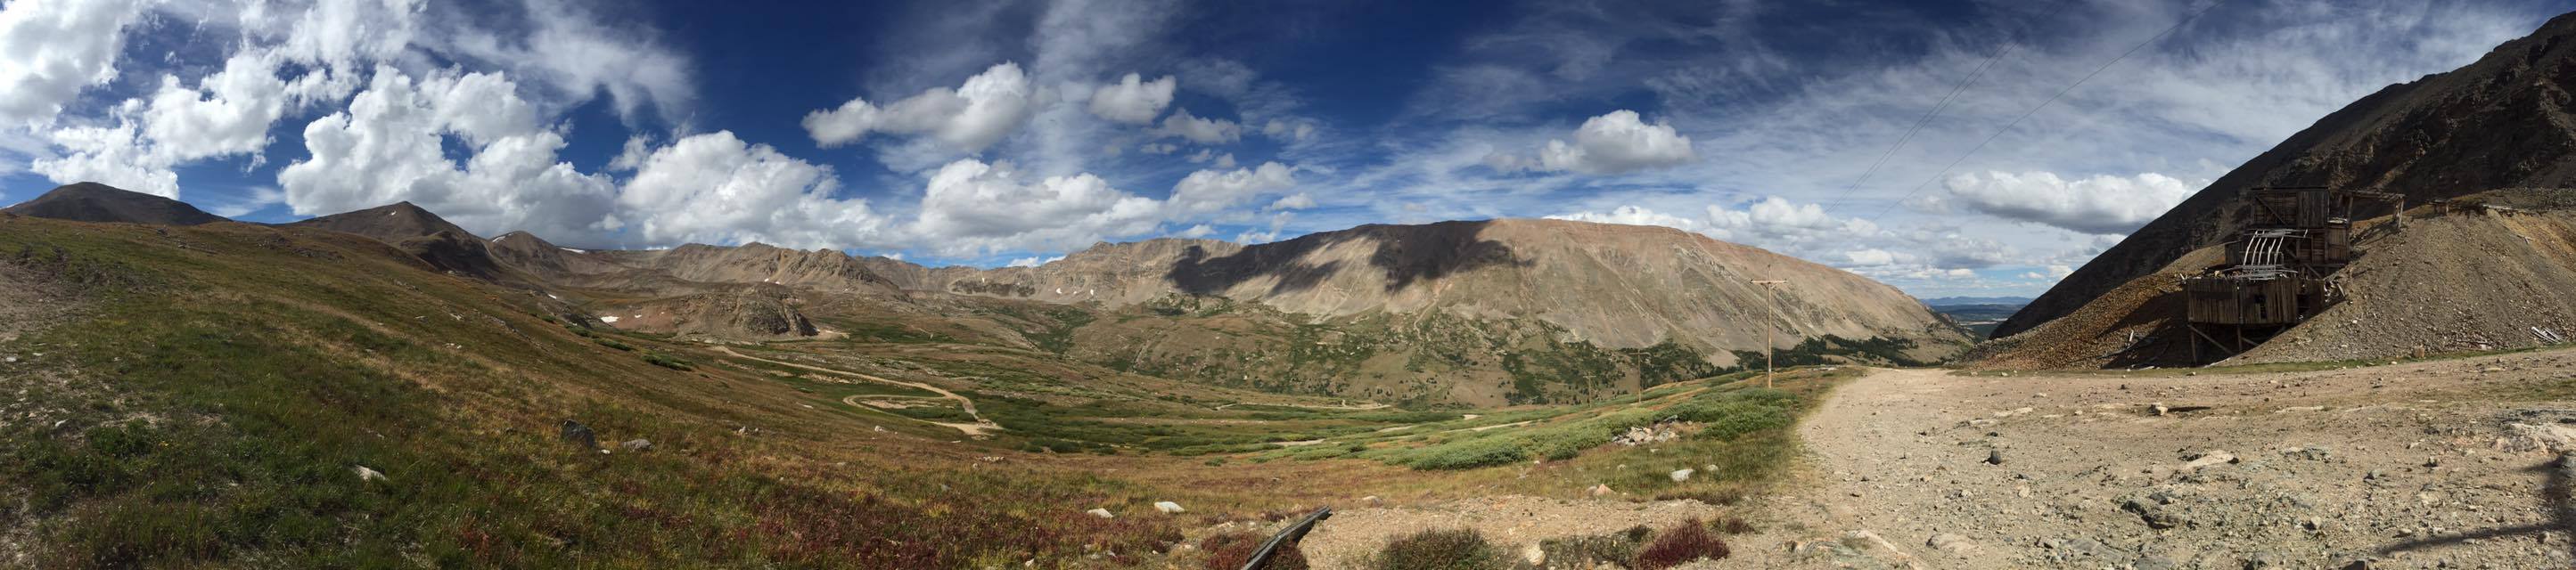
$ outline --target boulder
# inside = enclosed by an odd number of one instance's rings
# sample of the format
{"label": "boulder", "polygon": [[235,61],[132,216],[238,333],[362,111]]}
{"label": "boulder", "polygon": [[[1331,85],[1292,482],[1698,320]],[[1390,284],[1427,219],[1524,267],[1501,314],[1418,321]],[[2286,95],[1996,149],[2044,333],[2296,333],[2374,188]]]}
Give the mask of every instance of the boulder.
{"label": "boulder", "polygon": [[1932,548],[1956,554],[1965,554],[1976,549],[1977,545],[1965,537],[1957,534],[1943,533],[1933,535],[1927,540],[1926,545]]}
{"label": "boulder", "polygon": [[653,444],[648,440],[639,438],[621,443],[621,447],[630,452],[639,452],[649,450]]}
{"label": "boulder", "polygon": [[1185,509],[1180,505],[1174,502],[1166,501],[1154,502],[1154,507],[1159,511],[1168,514],[1177,514],[1185,512]]}
{"label": "boulder", "polygon": [[2209,450],[2192,459],[2184,465],[2183,470],[2190,471],[2221,464],[2234,463],[2238,461],[2236,457],[2224,451],[2216,450]]}
{"label": "boulder", "polygon": [[1588,493],[1592,496],[1597,497],[1608,496],[1614,491],[1605,484],[1597,484],[1589,489]]}
{"label": "boulder", "polygon": [[1669,475],[1671,480],[1676,483],[1687,482],[1695,472],[1695,469],[1685,468],[1673,471]]}
{"label": "boulder", "polygon": [[1114,518],[1114,514],[1104,508],[1094,508],[1086,511],[1086,513],[1093,516],[1104,519],[1109,519]]}
{"label": "boulder", "polygon": [[2168,507],[2167,502],[2151,496],[2146,498],[2131,498],[2123,501],[2121,505],[2122,509],[2138,516],[2152,528],[2159,529],[2173,528],[2188,523],[2188,519]]}
{"label": "boulder", "polygon": [[567,419],[562,422],[560,429],[560,438],[564,441],[586,450],[597,449],[596,436],[590,428],[572,419]]}
{"label": "boulder", "polygon": [[2556,453],[2576,452],[2576,426],[2565,424],[2541,424],[2511,423],[2506,426],[2506,435],[2496,441],[2494,448],[2500,451],[2517,452],[2531,452],[2538,451]]}
{"label": "boulder", "polygon": [[384,481],[388,479],[380,472],[364,466],[355,466],[353,470],[356,475],[360,477],[362,481]]}

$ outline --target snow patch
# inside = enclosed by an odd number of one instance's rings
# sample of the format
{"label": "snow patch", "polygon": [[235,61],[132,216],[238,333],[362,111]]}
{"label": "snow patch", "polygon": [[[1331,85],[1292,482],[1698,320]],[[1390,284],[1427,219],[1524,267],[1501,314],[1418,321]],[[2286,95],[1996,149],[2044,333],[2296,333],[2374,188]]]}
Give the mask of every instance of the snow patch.
{"label": "snow patch", "polygon": [[614,323],[618,321],[620,317],[612,316],[604,316],[598,318],[605,323]]}

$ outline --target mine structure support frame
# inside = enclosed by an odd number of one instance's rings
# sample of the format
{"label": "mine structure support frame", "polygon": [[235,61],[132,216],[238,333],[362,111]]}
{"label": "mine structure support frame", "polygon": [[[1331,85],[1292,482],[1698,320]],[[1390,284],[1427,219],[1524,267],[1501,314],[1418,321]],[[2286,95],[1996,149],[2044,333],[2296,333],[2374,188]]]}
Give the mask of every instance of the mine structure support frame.
{"label": "mine structure support frame", "polygon": [[[2230,242],[2228,262],[2183,282],[2185,339],[2192,364],[2201,364],[2203,342],[2223,352],[2222,358],[2239,354],[2304,322],[2340,301],[2331,276],[2351,261],[2353,215],[2359,201],[2385,202],[2392,207],[2390,228],[2403,229],[2407,196],[2398,193],[2367,190],[2339,190],[2329,186],[2256,186],[2239,193],[2261,216],[2237,232],[2239,242]],[[2220,298],[2204,299],[2199,296],[2226,289]],[[2220,327],[2227,330],[2213,332],[2206,327]]]}

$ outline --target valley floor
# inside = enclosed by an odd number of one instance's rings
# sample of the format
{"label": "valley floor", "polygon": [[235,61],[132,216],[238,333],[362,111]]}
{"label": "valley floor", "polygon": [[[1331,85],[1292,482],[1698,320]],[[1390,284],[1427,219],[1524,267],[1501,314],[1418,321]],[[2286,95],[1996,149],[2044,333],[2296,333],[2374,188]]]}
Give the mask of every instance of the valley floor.
{"label": "valley floor", "polygon": [[2570,501],[2576,464],[2560,464],[2560,455],[2576,450],[2576,349],[2348,369],[2268,373],[2106,372],[1964,375],[1941,370],[1880,370],[1844,385],[1801,426],[1808,466],[1761,506],[1760,534],[1731,538],[1737,554],[1720,567],[2003,568],[2565,568],[2576,564],[2576,505]]}

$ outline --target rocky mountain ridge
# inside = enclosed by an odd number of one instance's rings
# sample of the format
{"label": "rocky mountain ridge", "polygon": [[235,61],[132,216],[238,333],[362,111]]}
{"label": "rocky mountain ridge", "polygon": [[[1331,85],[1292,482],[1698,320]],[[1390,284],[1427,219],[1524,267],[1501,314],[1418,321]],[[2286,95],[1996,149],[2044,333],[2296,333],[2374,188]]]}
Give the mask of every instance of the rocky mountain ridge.
{"label": "rocky mountain ridge", "polygon": [[[2078,269],[1995,330],[1996,339],[2023,332],[2067,314],[2126,283],[2150,275],[2188,252],[2229,240],[2251,214],[2239,193],[2251,187],[2274,185],[2321,185],[2402,193],[2412,205],[2502,188],[2576,186],[2576,118],[2569,93],[2576,85],[2576,13],[2552,19],[2529,36],[2505,42],[2475,62],[2459,69],[2387,87],[2331,114],[2232,171]],[[2382,208],[2359,214],[2368,217],[2389,213]]]}

